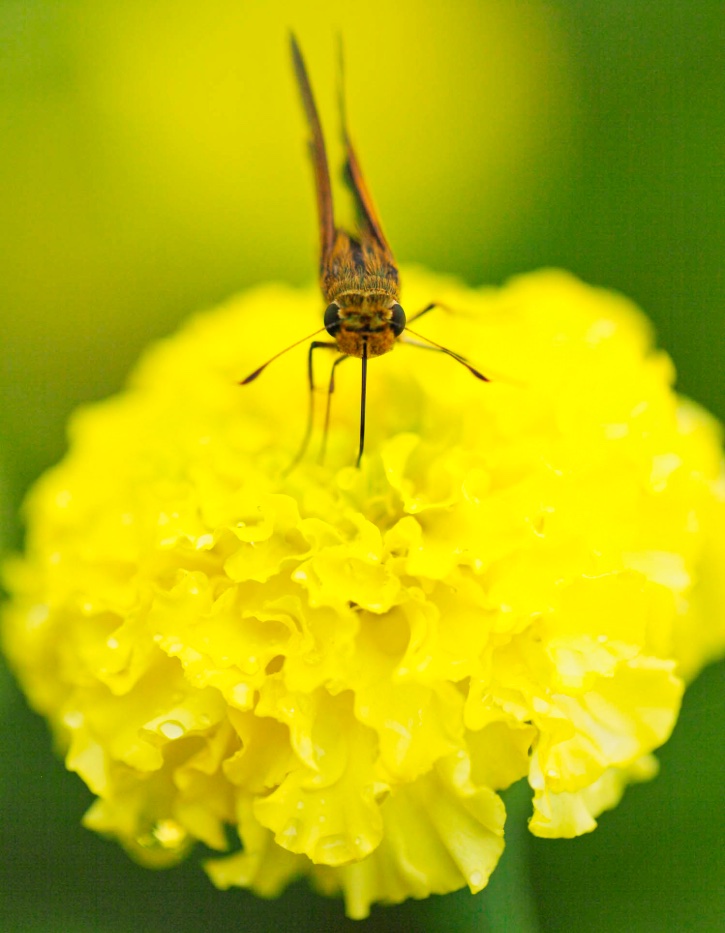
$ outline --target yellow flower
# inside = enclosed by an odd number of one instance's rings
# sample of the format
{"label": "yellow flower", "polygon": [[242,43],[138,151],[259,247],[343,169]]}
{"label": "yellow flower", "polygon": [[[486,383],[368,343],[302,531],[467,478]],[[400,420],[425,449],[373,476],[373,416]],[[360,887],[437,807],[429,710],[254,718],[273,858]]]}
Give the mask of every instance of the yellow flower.
{"label": "yellow flower", "polygon": [[[144,864],[170,865],[198,841],[221,853],[205,865],[214,883],[275,895],[295,876],[307,875],[322,892],[343,892],[350,916],[364,917],[372,903],[485,886],[502,851],[505,811],[498,792],[526,775],[534,791],[533,833],[568,837],[592,830],[601,811],[616,804],[628,782],[653,775],[652,751],[665,742],[675,723],[684,682],[725,646],[724,491],[718,427],[704,411],[673,394],[670,359],[652,348],[648,324],[627,300],[553,271],[522,277],[500,290],[467,290],[453,282],[411,269],[405,278],[408,312],[434,298],[460,310],[428,316],[419,329],[466,355],[493,380],[485,386],[448,357],[403,346],[370,364],[368,452],[355,470],[360,367],[349,361],[338,371],[326,465],[317,464],[314,448],[298,469],[283,475],[305,428],[304,349],[291,352],[248,388],[235,384],[272,353],[320,323],[317,293],[267,286],[197,319],[149,353],[123,394],[75,416],[68,457],[40,481],[28,500],[28,552],[6,570],[13,597],[5,617],[5,645],[32,704],[50,719],[67,761],[98,797],[84,819],[89,827],[116,837]],[[325,385],[331,357],[319,361],[318,383]],[[229,853],[231,826],[242,843]]]}

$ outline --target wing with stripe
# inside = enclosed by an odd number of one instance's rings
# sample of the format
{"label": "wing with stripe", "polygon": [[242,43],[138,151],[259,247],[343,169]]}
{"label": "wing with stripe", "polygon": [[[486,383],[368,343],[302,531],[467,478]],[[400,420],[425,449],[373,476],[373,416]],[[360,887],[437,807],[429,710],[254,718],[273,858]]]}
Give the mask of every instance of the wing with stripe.
{"label": "wing with stripe", "polygon": [[323,265],[334,244],[335,234],[332,194],[327,157],[321,125],[310,82],[300,48],[293,34],[290,37],[293,62],[300,93],[311,136],[310,149],[314,170],[320,232],[321,262]]}
{"label": "wing with stripe", "polygon": [[344,87],[344,67],[342,41],[340,41],[339,88],[339,101],[345,157],[344,175],[354,199],[362,234],[375,240],[383,252],[392,261],[393,253],[383,231],[379,216],[363,176],[361,168],[350,137],[347,122]]}

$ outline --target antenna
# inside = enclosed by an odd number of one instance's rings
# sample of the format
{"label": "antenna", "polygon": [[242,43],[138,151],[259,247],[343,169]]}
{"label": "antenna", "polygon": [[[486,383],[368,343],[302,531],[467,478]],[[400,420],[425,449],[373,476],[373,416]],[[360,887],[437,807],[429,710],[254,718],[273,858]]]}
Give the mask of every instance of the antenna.
{"label": "antenna", "polygon": [[477,378],[485,382],[490,382],[490,379],[473,367],[465,358],[451,350],[420,334],[411,330],[406,325],[405,332],[412,334],[413,336],[426,342],[436,349],[450,356],[464,366]]}
{"label": "antenna", "polygon": [[311,334],[298,340],[285,348],[274,355],[263,364],[244,379],[237,384],[241,385],[247,385],[256,379],[268,365],[287,352],[304,342],[321,333],[326,329],[323,327]]}

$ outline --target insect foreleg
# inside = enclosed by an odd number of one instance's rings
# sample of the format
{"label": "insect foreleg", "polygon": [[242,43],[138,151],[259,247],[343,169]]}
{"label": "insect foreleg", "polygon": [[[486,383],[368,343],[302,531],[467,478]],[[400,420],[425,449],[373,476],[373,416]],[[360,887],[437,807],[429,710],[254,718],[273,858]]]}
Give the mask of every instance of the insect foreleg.
{"label": "insect foreleg", "polygon": [[432,302],[419,311],[415,313],[412,317],[408,318],[407,323],[411,323],[420,318],[432,310],[439,306],[437,302]]}
{"label": "insect foreleg", "polygon": [[439,302],[432,302],[416,313],[412,317],[408,318],[408,323],[411,323],[420,318],[432,310],[438,308],[448,313],[455,313],[453,309],[446,305]]}
{"label": "insect foreleg", "polygon": [[350,356],[344,355],[335,360],[331,368],[327,397],[325,417],[322,442],[318,461],[321,465],[324,461],[326,450],[329,427],[331,410],[331,401],[335,386],[335,372],[338,365]]}
{"label": "insect foreleg", "polygon": [[302,459],[308,447],[312,432],[314,416],[314,394],[315,388],[314,379],[313,356],[314,350],[320,348],[337,349],[336,343],[331,341],[313,341],[310,345],[308,355],[308,396],[309,398],[307,423],[305,433],[297,453],[292,461],[285,471],[284,475],[289,474]]}

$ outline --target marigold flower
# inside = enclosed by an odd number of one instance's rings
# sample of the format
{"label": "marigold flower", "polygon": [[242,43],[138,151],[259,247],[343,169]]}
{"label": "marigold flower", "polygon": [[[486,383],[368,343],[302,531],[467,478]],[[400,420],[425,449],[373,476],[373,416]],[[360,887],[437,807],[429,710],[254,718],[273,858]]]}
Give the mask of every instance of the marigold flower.
{"label": "marigold flower", "polygon": [[[124,394],[75,415],[67,459],[41,479],[27,501],[28,550],[6,570],[13,597],[5,617],[5,645],[33,706],[49,718],[68,762],[98,797],[84,819],[89,828],[114,836],[143,864],[171,865],[199,841],[221,854],[205,863],[212,882],[274,896],[295,876],[308,875],[321,892],[343,892],[349,915],[363,918],[372,903],[485,886],[504,847],[504,807],[498,792],[526,775],[535,793],[531,831],[542,836],[574,836],[594,829],[599,813],[617,804],[627,783],[654,774],[652,752],[668,738],[676,719],[684,683],[725,645],[724,523],[725,499],[718,425],[703,410],[672,393],[673,368],[666,355],[652,349],[648,323],[628,301],[554,270],[521,277],[500,290],[472,291],[427,273],[408,271],[406,301],[410,311],[436,297],[461,313],[426,318],[426,332],[465,354],[494,380],[485,386],[447,357],[402,346],[370,365],[368,443],[361,470],[355,470],[359,370],[350,362],[338,372],[326,465],[310,457],[284,476],[305,424],[303,353],[291,353],[251,387],[234,384],[280,346],[320,321],[317,294],[280,287],[259,288],[194,321],[148,354]],[[242,846],[229,854],[229,826],[236,829]]]}

